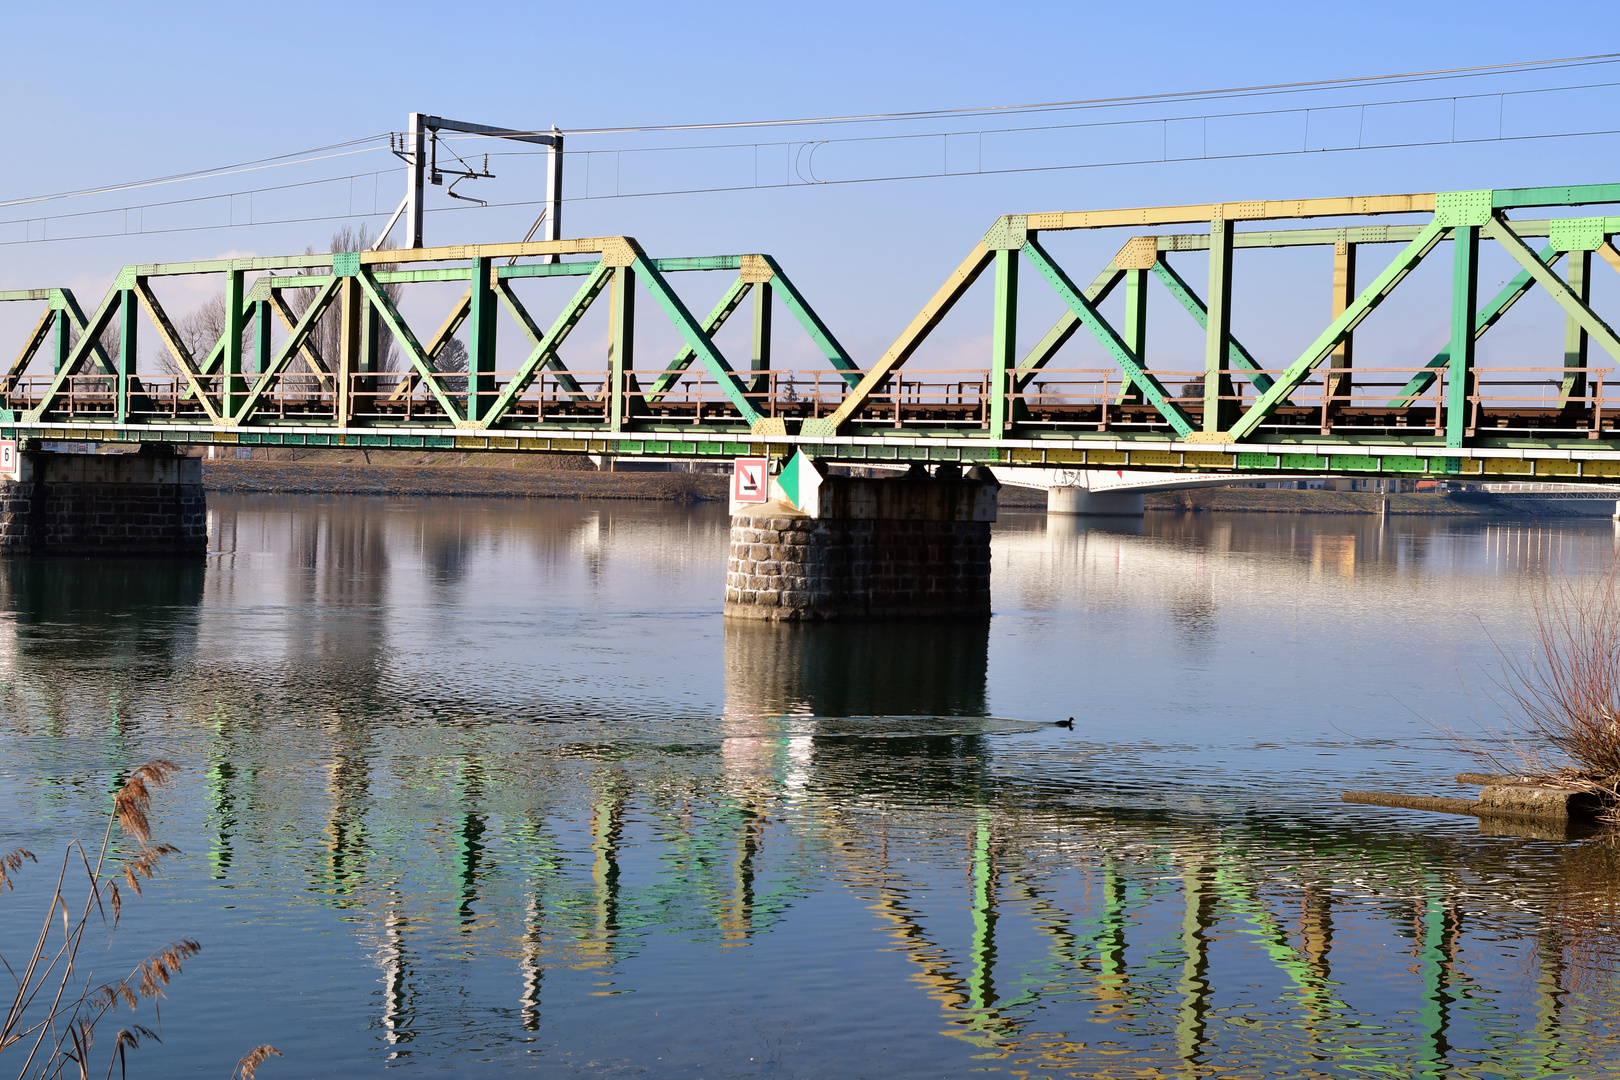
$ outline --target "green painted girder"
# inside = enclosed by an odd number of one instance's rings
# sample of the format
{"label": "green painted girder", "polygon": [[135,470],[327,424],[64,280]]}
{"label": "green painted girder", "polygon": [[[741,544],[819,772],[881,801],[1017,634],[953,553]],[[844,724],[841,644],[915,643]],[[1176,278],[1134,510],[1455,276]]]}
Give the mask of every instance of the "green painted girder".
{"label": "green painted girder", "polygon": [[[548,336],[541,331],[511,287],[499,279],[496,288],[503,303],[520,325],[533,346],[540,347]],[[556,373],[559,386],[574,400],[583,400],[588,397],[556,352],[561,343],[561,337],[550,343],[540,362],[541,368]],[[565,309],[558,321],[566,319],[570,330],[601,289],[600,281],[593,290],[587,283]],[[602,267],[600,263],[592,265],[591,275],[599,275]],[[579,306],[579,296],[588,294],[588,298]]]}
{"label": "green painted girder", "polygon": [[[497,424],[503,419],[518,396],[525,392],[535,377],[555,356],[555,352],[612,278],[612,268],[598,262],[590,275],[548,330],[538,337],[530,354],[490,407],[487,420],[488,425]],[[570,376],[568,381],[572,386],[571,394],[585,396]]]}
{"label": "green painted girder", "polygon": [[728,270],[738,270],[742,266],[742,255],[723,255],[717,256],[654,258],[648,261],[661,272]]}
{"label": "green painted girder", "polygon": [[[60,393],[64,384],[89,356],[94,355],[102,367],[101,374],[116,377],[116,367],[109,361],[99,343],[99,338],[118,309],[124,296],[124,290],[119,287],[126,279],[127,269],[108,291],[92,318],[80,322],[80,336],[78,342],[70,349],[66,360],[47,387],[39,404],[27,412],[34,419],[46,415]],[[76,303],[72,312],[78,315]]]}
{"label": "green painted girder", "polygon": [[[1021,392],[1081,327],[1081,319],[1071,310],[1067,310],[1015,368],[1013,385],[1016,391]],[[1111,262],[1081,294],[1094,306],[1101,304],[1127,273]]]}
{"label": "green painted girder", "polygon": [[854,387],[860,382],[861,376],[858,366],[772,256],[764,255],[763,260],[770,267],[773,276],[769,283],[780,298],[785,308],[790,312],[832,365],[841,373],[847,385]]}
{"label": "green painted girder", "polygon": [[[332,383],[332,369],[313,342],[306,338],[300,351],[311,373],[315,375],[323,386],[330,387]],[[288,333],[292,333],[300,318],[291,308],[280,294],[275,292],[268,292],[270,306]]]}
{"label": "green painted girder", "polygon": [[646,256],[636,253],[633,265],[638,274],[644,277],[648,289],[686,341],[694,350],[729,401],[737,408],[745,423],[751,424],[763,417],[746,396],[746,388],[680,299]]}
{"label": "green painted girder", "polygon": [[1227,433],[1233,442],[1239,441],[1252,433],[1336,347],[1421,261],[1444,237],[1448,230],[1437,217],[1428,224],[1385,269],[1306,350],[1258,400],[1244,412]]}
{"label": "green painted girder", "polygon": [[[1492,300],[1477,316],[1475,334],[1476,340],[1499,321],[1506,312],[1534,286],[1534,280],[1528,271],[1521,270]],[[1407,382],[1387,404],[1389,408],[1409,407],[1435,380],[1437,370],[1449,366],[1450,346],[1442,349],[1416,374]],[[1540,252],[1538,258],[1550,266],[1565,253],[1553,251],[1549,244]]]}
{"label": "green painted girder", "polygon": [[22,374],[59,319],[59,311],[53,307],[48,306],[41,314],[35,325],[30,331],[19,353],[5,373],[3,387],[6,393],[13,391]]}
{"label": "green painted girder", "polygon": [[246,395],[240,407],[230,418],[232,423],[242,426],[255,408],[259,400],[274,382],[278,382],[294,355],[302,351],[305,341],[338,294],[338,279],[331,277],[299,319],[280,348],[276,350],[268,365],[260,372],[255,384]]}
{"label": "green painted girder", "polygon": [[220,422],[221,416],[214,400],[206,392],[201,382],[192,356],[150,287],[148,279],[136,278],[135,293],[166,346],[187,379],[191,394],[198,402],[211,422]]}
{"label": "green painted girder", "polygon": [[[1163,258],[1155,261],[1152,271],[1171,294],[1194,319],[1202,330],[1207,330],[1207,308],[1203,302]],[[1263,393],[1271,388],[1274,381],[1260,370],[1260,365],[1234,336],[1228,335],[1228,355],[1230,365],[1245,375],[1258,391]],[[1279,404],[1287,405],[1292,403],[1285,400]]]}
{"label": "green painted girder", "polygon": [[1190,418],[1165,391],[1156,378],[1144,369],[1119,336],[1031,235],[1026,240],[1023,251],[1081,322],[1110,354],[1121,369],[1138,386],[1142,388],[1144,396],[1176,431],[1178,435],[1185,437],[1193,432],[1194,426]]}
{"label": "green painted girder", "polygon": [[[711,337],[721,328],[752,290],[753,284],[739,278],[731,284],[703,321],[702,330]],[[684,346],[646,392],[644,399],[648,405],[656,404],[675,384],[696,357],[696,350],[689,344]]]}
{"label": "green painted girder", "polygon": [[1496,189],[1491,192],[1493,210],[1536,207],[1558,207],[1620,202],[1620,184],[1591,184],[1557,187],[1539,187]]}
{"label": "green painted girder", "polygon": [[387,294],[376,282],[365,267],[361,266],[356,276],[366,295],[377,309],[378,313],[440,405],[447,417],[455,422],[464,418],[438,383],[437,376],[420,343]]}
{"label": "green painted girder", "polygon": [[1476,225],[1457,225],[1452,229],[1453,271],[1450,353],[1446,391],[1446,441],[1448,447],[1462,447],[1469,425],[1469,400],[1474,391],[1475,336],[1473,330],[1477,315],[1478,256],[1480,227]]}
{"label": "green painted girder", "polygon": [[[1017,322],[1019,251],[1015,248],[1003,248],[995,251],[993,314],[990,367],[988,378],[990,397],[988,405],[987,429],[993,439],[1003,437],[1014,418],[1007,405],[1018,398],[1009,398],[1009,371],[1016,367],[1015,357]],[[898,422],[900,403],[896,397],[896,418]]]}
{"label": "green painted girder", "polygon": [[1612,329],[1528,248],[1507,222],[1498,215],[1494,215],[1490,221],[1481,228],[1482,233],[1496,239],[1515,261],[1534,278],[1580,327],[1613,358],[1620,362],[1620,340]]}

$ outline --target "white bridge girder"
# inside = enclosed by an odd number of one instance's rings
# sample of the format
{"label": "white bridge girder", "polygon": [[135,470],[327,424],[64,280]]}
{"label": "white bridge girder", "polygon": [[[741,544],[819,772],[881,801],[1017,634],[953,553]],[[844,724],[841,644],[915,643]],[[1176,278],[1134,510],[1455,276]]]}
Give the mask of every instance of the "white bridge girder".
{"label": "white bridge girder", "polygon": [[[1002,484],[1042,488],[1048,491],[1048,512],[1058,514],[1137,515],[1145,513],[1145,495],[1150,492],[1181,490],[1254,482],[1255,477],[1220,473],[1169,473],[1140,470],[1110,470],[995,467],[991,469]],[[1268,477],[1266,481],[1307,479],[1303,476]]]}

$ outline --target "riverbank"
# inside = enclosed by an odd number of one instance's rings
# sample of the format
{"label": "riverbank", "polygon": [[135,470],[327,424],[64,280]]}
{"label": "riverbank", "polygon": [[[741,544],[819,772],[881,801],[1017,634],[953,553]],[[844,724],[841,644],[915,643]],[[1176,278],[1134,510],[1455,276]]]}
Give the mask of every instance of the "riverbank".
{"label": "riverbank", "polygon": [[236,494],[295,494],[397,497],[490,497],[567,499],[644,500],[678,502],[718,501],[727,498],[727,479],[724,475],[700,473],[606,473],[582,469],[550,469],[508,465],[494,462],[430,464],[408,464],[318,461],[203,460],[203,480],[206,491]]}
{"label": "riverbank", "polygon": [[[598,472],[586,458],[484,453],[460,454],[372,455],[369,462],[356,451],[288,460],[203,459],[203,479],[206,490],[234,494],[298,494],[397,497],[480,497],[708,502],[726,500],[728,477],[715,473],[657,472]],[[1388,498],[1390,515],[1487,517],[1572,516],[1549,504],[1530,508],[1484,494],[1378,493],[1233,487],[1148,493],[1147,511],[1356,515],[1378,515],[1382,500]],[[1045,490],[1004,485],[999,503],[1007,510],[1046,510]]]}

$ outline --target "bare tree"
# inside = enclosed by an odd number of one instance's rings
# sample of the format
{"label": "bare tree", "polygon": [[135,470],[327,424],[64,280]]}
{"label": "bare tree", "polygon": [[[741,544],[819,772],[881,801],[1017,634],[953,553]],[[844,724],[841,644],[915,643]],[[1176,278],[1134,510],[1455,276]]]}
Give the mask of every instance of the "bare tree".
{"label": "bare tree", "polygon": [[[434,367],[441,372],[451,373],[464,373],[468,370],[468,351],[466,346],[459,338],[452,338],[443,345],[434,361]],[[467,377],[463,374],[458,377],[453,375],[438,380],[441,387],[447,394],[466,393]]]}
{"label": "bare tree", "polygon": [[[339,352],[341,331],[341,311],[335,302],[323,313],[310,334],[309,340],[329,365],[335,364]],[[357,229],[346,225],[337,230],[331,238],[329,249],[332,253],[367,251],[375,239],[363,223]],[[378,371],[391,372],[400,370],[400,351],[391,334],[384,327],[378,349]],[[290,307],[301,317],[314,299],[314,289],[296,289],[289,292]],[[402,290],[400,283],[388,283],[381,287],[391,302],[398,304]],[[372,264],[370,269],[383,271],[395,269],[395,264]],[[383,250],[394,248],[393,241],[385,241]],[[307,248],[305,254],[314,254],[314,248]]]}
{"label": "bare tree", "polygon": [[[174,324],[175,332],[194,362],[200,366],[226,331],[226,311],[225,294],[223,290],[212,295]],[[166,345],[160,344],[154,353],[154,369],[163,374],[181,375],[180,366]],[[242,334],[243,370],[250,373],[257,369],[253,346],[253,329],[245,325]]]}

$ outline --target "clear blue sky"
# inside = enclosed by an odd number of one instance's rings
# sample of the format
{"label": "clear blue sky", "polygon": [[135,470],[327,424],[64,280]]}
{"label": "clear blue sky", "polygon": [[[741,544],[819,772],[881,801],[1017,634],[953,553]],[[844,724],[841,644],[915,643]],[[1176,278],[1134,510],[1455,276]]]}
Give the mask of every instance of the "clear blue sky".
{"label": "clear blue sky", "polygon": [[[1460,67],[1606,52],[1620,46],[1620,4],[1561,4],[1554,15],[1509,3],[999,4],[649,5],[538,4],[12,5],[5,18],[9,50],[0,81],[9,116],[9,148],[0,201],[188,171],[398,130],[412,109],[498,125],[579,128],[907,111],[1103,97]],[[1587,138],[1250,158],[569,203],[564,224],[569,235],[630,233],[655,255],[767,250],[778,256],[856,351],[880,350],[998,213],[1176,202],[1602,181],[1620,177],[1620,135]],[[337,220],[297,224],[0,246],[0,288],[66,283],[97,297],[120,264],[242,253],[273,254],[325,246]],[[434,215],[431,242],[496,241],[520,237],[535,210],[517,207]],[[275,170],[202,186],[177,185],[72,204],[0,209],[0,219],[153,201],[288,181],[293,171]],[[1556,106],[1506,121],[1530,125],[1620,127],[1620,94],[1611,88]],[[1108,153],[1103,134],[1067,132],[1002,146],[1003,159],[1055,164]],[[533,198],[540,177],[534,159],[495,159],[497,179],[459,189],[497,202]],[[334,201],[329,188],[261,196],[253,212],[289,216],[301,205],[324,214]],[[385,152],[300,166],[299,179],[390,168]],[[744,165],[723,154],[680,162],[673,173],[729,183]],[[213,204],[150,212],[152,222],[220,222],[244,211]],[[817,158],[829,170],[881,169],[876,143]],[[402,178],[360,182],[356,205],[398,201]],[[667,138],[684,145],[802,137],[728,131]],[[1232,146],[1297,139],[1282,129],[1227,132]],[[1289,318],[1275,330],[1251,325],[1258,346],[1287,351]],[[635,145],[635,137],[598,135],[570,141],[579,150]],[[970,354],[984,326],[967,317],[952,331]],[[592,158],[592,195],[607,189],[605,156]],[[1483,129],[1497,120],[1465,105],[1458,122]],[[1089,276],[1094,254],[1076,249],[1075,276]],[[1256,270],[1268,288],[1303,274]],[[1564,81],[1604,81],[1620,70],[1609,66]],[[633,180],[655,184],[662,165],[652,162]],[[571,160],[570,196],[588,193]],[[693,306],[704,306],[718,280],[693,292]],[[1456,90],[1417,86],[1403,95],[1451,94]],[[975,118],[951,130],[1006,125]],[[1499,80],[1480,90],[1531,85]]]}

